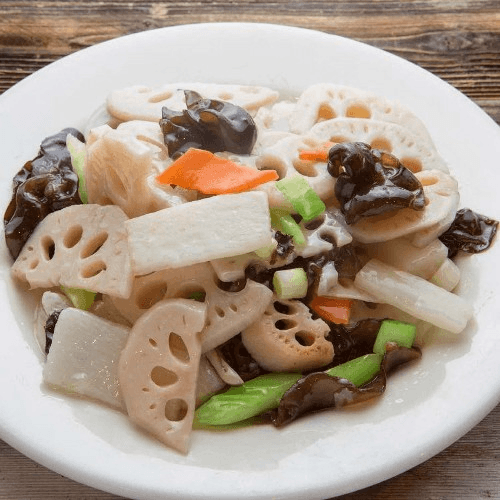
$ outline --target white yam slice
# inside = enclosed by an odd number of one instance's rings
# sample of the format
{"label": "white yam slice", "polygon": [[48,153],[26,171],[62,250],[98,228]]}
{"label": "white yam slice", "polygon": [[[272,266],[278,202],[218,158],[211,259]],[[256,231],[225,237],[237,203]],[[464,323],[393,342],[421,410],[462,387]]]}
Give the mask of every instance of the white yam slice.
{"label": "white yam slice", "polygon": [[104,125],[92,130],[88,139],[85,172],[89,203],[105,205],[111,204],[118,205],[131,218],[196,199],[197,193],[193,191],[167,186],[161,186],[155,182],[155,177],[167,168],[172,162],[167,153],[158,123],[139,121],[122,123],[116,130]]}
{"label": "white yam slice", "polygon": [[219,195],[166,209],[129,220],[126,224],[133,268],[137,276],[166,268],[176,268],[224,257],[246,253],[271,244],[272,236],[267,198],[262,192],[246,192],[237,194]]}
{"label": "white yam slice", "polygon": [[431,140],[424,124],[408,109],[399,103],[360,89],[327,83],[321,83],[310,86],[300,95],[290,119],[290,128],[292,132],[303,134],[310,130],[313,125],[321,121],[341,118],[378,120],[398,124],[409,130],[411,136],[424,138],[429,141]]}
{"label": "white yam slice", "polygon": [[393,266],[399,269],[428,280],[435,274],[447,258],[448,253],[448,249],[441,241],[436,239],[428,245],[420,248],[415,246],[407,238],[399,238],[385,242],[365,246],[368,257],[378,259],[385,263]]}
{"label": "white yam slice", "polygon": [[377,302],[390,304],[415,317],[433,324],[438,327],[453,333],[460,333],[466,326],[473,313],[472,307],[462,298],[450,292],[423,279],[388,265],[376,259],[371,259],[358,273],[354,281],[355,286],[359,287],[374,296]]}
{"label": "white yam slice", "polygon": [[45,383],[71,393],[75,393],[96,399],[118,408],[124,408],[118,378],[118,360],[130,332],[129,328],[111,322],[98,317],[88,312],[73,308],[66,308],[60,314],[54,330],[53,341],[43,371],[43,378]]}
{"label": "white yam slice", "polygon": [[375,297],[364,290],[361,289],[354,284],[353,280],[343,279],[342,282],[339,281],[335,284],[322,292],[321,295],[326,297],[330,297],[344,299],[350,299],[365,302],[376,303],[377,301]]}
{"label": "white yam slice", "polygon": [[[323,162],[304,161],[299,158],[299,151],[318,147],[322,144],[314,139],[292,135],[279,140],[276,144],[262,149],[255,164],[259,170],[275,170],[280,179],[298,176],[305,178],[309,184],[322,200],[326,201],[334,195],[335,179],[327,172],[327,164]],[[270,206],[292,209],[291,203],[286,200],[281,192],[275,187],[276,181],[271,181],[257,187],[256,190],[267,193]]]}
{"label": "white yam slice", "polygon": [[250,112],[254,112],[259,108],[270,104],[277,100],[279,95],[277,91],[265,87],[222,84],[188,83],[169,83],[160,87],[134,86],[112,91],[107,98],[107,110],[113,116],[123,121],[136,120],[144,120],[158,122],[162,115],[162,106],[177,111],[186,109],[184,90],[192,90],[197,92],[204,98],[220,100],[230,102],[243,108]]}
{"label": "white yam slice", "polygon": [[325,339],[330,330],[327,324],[321,319],[313,320],[308,307],[299,301],[289,300],[278,300],[275,295],[274,302],[270,304],[263,316],[242,332],[242,340],[245,347],[254,359],[264,368],[270,371],[289,371],[314,369],[325,365],[333,359],[333,345]]}
{"label": "white yam slice", "polygon": [[164,299],[175,298],[188,298],[195,292],[205,293],[205,303],[207,307],[207,323],[202,332],[201,338],[204,352],[209,351],[233,337],[262,315],[272,298],[272,292],[264,285],[248,280],[245,287],[240,292],[230,292],[223,290],[217,286],[217,277],[212,267],[208,262],[178,269],[166,269],[135,279],[132,291],[129,299],[113,299],[115,305],[120,312],[133,323],[156,303]]}
{"label": "white yam slice", "polygon": [[393,239],[427,229],[434,226],[444,220],[448,220],[451,214],[455,215],[459,202],[458,184],[456,180],[449,175],[438,170],[425,170],[415,174],[422,184],[426,201],[424,210],[415,210],[406,208],[380,215],[364,218],[349,227],[351,233],[354,239],[362,243],[374,243]]}
{"label": "white yam slice", "polygon": [[205,305],[194,301],[175,299],[159,303],[138,320],[132,329],[126,345],[121,354],[119,362],[119,381],[128,414],[132,421],[149,432],[166,445],[182,453],[187,453],[196,401],[196,389],[201,352],[199,333],[205,324],[206,310]]}
{"label": "white yam slice", "polygon": [[413,172],[438,169],[448,173],[448,167],[437,151],[431,140],[420,136],[415,136],[409,128],[401,125],[381,121],[352,118],[353,119],[335,119],[322,122],[317,124],[307,133],[306,137],[311,137],[323,143],[330,141],[335,143],[346,142],[363,142],[370,145],[374,148],[390,153],[397,157],[403,165]]}
{"label": "white yam slice", "polygon": [[65,308],[71,307],[71,301],[63,294],[50,291],[47,291],[43,293],[40,301],[35,310],[35,320],[34,324],[35,328],[35,338],[42,353],[45,355],[46,345],[46,339],[45,326],[49,316],[56,311],[60,311]]}
{"label": "white yam slice", "polygon": [[12,267],[12,274],[19,279],[27,281],[32,288],[42,287],[47,288],[60,285],[72,288],[79,288],[121,297],[129,297],[133,278],[124,223],[128,218],[118,206],[104,206],[88,204],[71,206],[49,214],[37,227],[29,239]]}

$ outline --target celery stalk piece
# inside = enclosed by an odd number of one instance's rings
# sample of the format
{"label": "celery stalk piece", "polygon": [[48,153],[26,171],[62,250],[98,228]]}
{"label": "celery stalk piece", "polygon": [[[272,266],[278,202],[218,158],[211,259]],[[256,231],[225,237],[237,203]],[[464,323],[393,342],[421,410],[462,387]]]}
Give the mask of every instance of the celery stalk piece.
{"label": "celery stalk piece", "polygon": [[61,286],[61,289],[65,294],[71,301],[76,308],[83,310],[88,310],[92,305],[94,301],[96,294],[95,292],[84,290],[85,289],[72,288]]}
{"label": "celery stalk piece", "polygon": [[78,175],[79,183],[78,189],[81,201],[85,204],[88,203],[88,196],[86,187],[86,183],[84,175],[84,169],[86,150],[85,144],[81,142],[72,135],[68,135],[66,141],[66,145],[71,157],[71,161],[73,168]]}
{"label": "celery stalk piece", "polygon": [[380,371],[383,354],[367,354],[336,366],[326,371],[327,375],[346,379],[355,385],[360,386],[368,382]]}
{"label": "celery stalk piece", "polygon": [[239,386],[235,386],[223,393],[214,395],[195,411],[194,426],[205,425],[226,425],[236,423],[258,415],[266,411],[276,408],[285,392],[293,386],[303,375],[296,373],[270,373],[252,379]]}
{"label": "celery stalk piece", "polygon": [[286,199],[291,203],[293,207],[302,217],[306,221],[312,220],[326,210],[326,206],[316,193],[310,186],[307,181],[302,177],[296,176],[283,179],[276,182],[276,186],[283,194]]}
{"label": "celery stalk piece", "polygon": [[304,235],[299,225],[295,221],[288,211],[283,209],[275,208],[271,208],[270,211],[271,219],[271,223],[272,227],[281,232],[288,235],[292,236],[295,244],[298,245],[304,245],[306,242]]}
{"label": "celery stalk piece", "polygon": [[384,320],[381,325],[375,341],[373,349],[374,353],[384,354],[386,350],[386,343],[391,342],[395,343],[399,346],[408,348],[412,347],[416,334],[416,326],[412,324],[394,320]]}
{"label": "celery stalk piece", "polygon": [[273,240],[271,244],[267,246],[262,247],[258,249],[254,250],[254,252],[258,257],[262,259],[266,259],[270,257],[276,249],[277,247],[277,242],[273,237]]}
{"label": "celery stalk piece", "polygon": [[303,298],[307,295],[308,285],[307,275],[303,268],[296,268],[292,269],[288,269],[276,271],[273,277],[273,286],[278,298],[283,299]]}

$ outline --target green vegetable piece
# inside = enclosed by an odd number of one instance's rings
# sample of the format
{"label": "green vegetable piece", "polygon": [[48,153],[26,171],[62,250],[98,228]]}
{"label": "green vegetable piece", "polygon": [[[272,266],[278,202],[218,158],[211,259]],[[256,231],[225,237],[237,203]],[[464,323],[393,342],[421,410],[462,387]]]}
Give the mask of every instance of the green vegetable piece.
{"label": "green vegetable piece", "polygon": [[188,299],[194,300],[200,302],[204,302],[206,295],[206,293],[202,291],[196,291],[198,292],[194,292],[189,295]]}
{"label": "green vegetable piece", "polygon": [[72,288],[61,286],[61,289],[65,294],[71,301],[76,308],[84,310],[88,310],[92,305],[95,299],[96,293],[82,289]]}
{"label": "green vegetable piece", "polygon": [[293,207],[302,217],[305,221],[311,220],[325,211],[327,207],[303,177],[296,176],[283,179],[276,182],[276,186],[283,194],[286,199],[291,203]]}
{"label": "green vegetable piece", "polygon": [[88,197],[84,172],[85,155],[86,153],[85,144],[81,142],[72,135],[68,135],[66,142],[67,149],[69,150],[71,157],[71,161],[73,168],[78,175],[79,183],[78,191],[82,202],[84,204],[88,203]]}
{"label": "green vegetable piece", "polygon": [[254,252],[259,258],[264,259],[270,258],[272,254],[277,247],[277,243],[273,238],[273,242],[270,245],[254,250]]}
{"label": "green vegetable piece", "polygon": [[285,210],[277,208],[270,209],[271,219],[271,226],[278,230],[284,234],[292,236],[295,244],[298,245],[304,245],[306,242],[304,235],[299,225],[298,225],[290,214],[290,213]]}
{"label": "green vegetable piece", "polygon": [[334,367],[326,371],[328,375],[346,379],[355,385],[360,386],[370,381],[380,371],[383,354],[367,354]]}
{"label": "green vegetable piece", "polygon": [[232,387],[224,393],[214,395],[195,411],[194,426],[213,425],[227,425],[242,421],[270,410],[276,408],[285,392],[303,376],[298,373],[270,373],[252,379],[239,386]]}
{"label": "green vegetable piece", "polygon": [[384,320],[381,325],[374,344],[373,353],[384,354],[386,350],[386,343],[391,342],[396,343],[397,346],[411,348],[414,342],[416,334],[416,327],[415,325],[394,320]]}
{"label": "green vegetable piece", "polygon": [[307,275],[303,268],[296,268],[292,269],[288,269],[276,271],[274,274],[272,283],[277,296],[281,299],[303,298],[307,295],[308,285]]}

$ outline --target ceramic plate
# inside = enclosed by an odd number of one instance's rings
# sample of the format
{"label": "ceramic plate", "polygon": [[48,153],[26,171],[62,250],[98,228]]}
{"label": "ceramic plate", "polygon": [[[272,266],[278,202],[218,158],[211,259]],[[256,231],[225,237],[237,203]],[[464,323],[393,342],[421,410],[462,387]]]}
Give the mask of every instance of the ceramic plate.
{"label": "ceramic plate", "polygon": [[[441,451],[479,422],[500,400],[500,344],[498,340],[499,315],[495,300],[500,281],[499,245],[484,254],[461,260],[463,278],[459,293],[474,304],[475,318],[460,336],[440,335],[424,348],[423,360],[393,375],[386,393],[377,403],[360,410],[319,413],[280,430],[265,426],[229,432],[195,431],[188,456],[179,456],[135,429],[121,413],[51,392],[41,385],[42,363],[32,335],[32,304],[9,279],[9,258],[2,242],[0,314],[2,325],[0,359],[0,436],[17,449],[42,464],[77,481],[124,496],[142,499],[323,499],[366,487],[401,473]],[[101,104],[110,90],[135,84],[159,85],[165,82],[190,81],[262,84],[293,94],[313,83],[327,81],[363,88],[402,102],[425,122],[439,150],[459,181],[462,204],[499,220],[500,214],[496,191],[500,179],[495,161],[500,157],[500,129],[487,115],[460,93],[428,72],[395,56],[357,42],[309,30],[261,24],[210,24],[174,27],[140,33],[103,43],[66,57],[28,77],[0,97],[0,179],[1,207],[5,207],[10,197],[11,178],[24,162],[34,156],[42,139],[66,126],[83,127],[88,116]]]}

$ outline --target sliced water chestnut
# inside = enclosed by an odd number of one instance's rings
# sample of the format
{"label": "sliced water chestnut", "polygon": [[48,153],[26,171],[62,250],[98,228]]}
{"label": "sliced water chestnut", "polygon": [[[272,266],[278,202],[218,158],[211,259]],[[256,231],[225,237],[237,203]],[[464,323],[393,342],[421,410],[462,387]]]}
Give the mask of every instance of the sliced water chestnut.
{"label": "sliced water chestnut", "polygon": [[226,151],[238,154],[250,154],[257,137],[257,131],[254,121],[247,111],[238,106],[228,102],[211,99],[205,99],[195,91],[184,90],[187,109],[179,112],[166,107],[162,107],[162,118],[159,122],[170,157],[176,159],[190,148],[204,149],[214,153]]}
{"label": "sliced water chestnut", "polygon": [[411,208],[415,210],[422,210],[425,205],[423,187],[418,179],[392,155],[372,148],[367,144],[359,142],[337,144],[329,150],[328,172],[337,179],[335,186],[335,194],[340,204],[341,210],[348,224],[353,224],[361,218],[377,215],[403,208]]}

